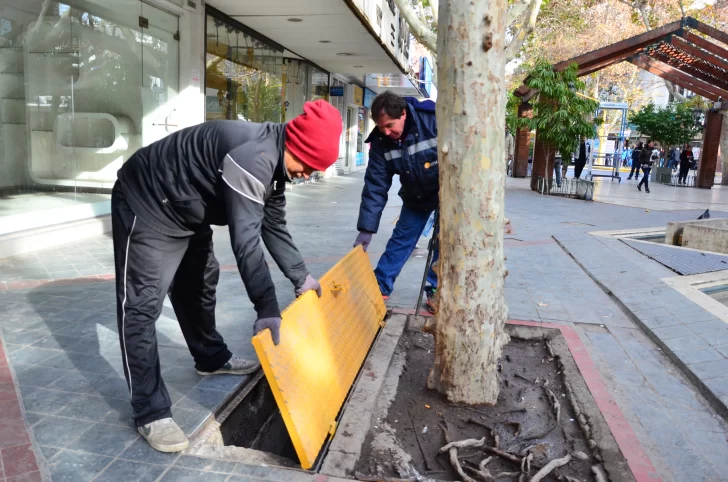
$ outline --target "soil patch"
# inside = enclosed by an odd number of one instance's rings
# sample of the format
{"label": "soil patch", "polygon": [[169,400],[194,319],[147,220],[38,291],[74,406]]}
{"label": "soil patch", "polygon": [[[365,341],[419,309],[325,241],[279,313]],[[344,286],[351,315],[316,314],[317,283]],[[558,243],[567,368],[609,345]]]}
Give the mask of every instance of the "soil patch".
{"label": "soil patch", "polygon": [[[551,355],[546,339],[526,340],[515,338],[505,347],[500,366],[500,395],[496,406],[461,407],[448,404],[441,395],[426,388],[426,381],[434,356],[434,340],[429,334],[408,332],[401,338],[399,347],[407,354],[407,362],[399,383],[397,394],[384,419],[377,422],[369,434],[357,466],[359,479],[365,474],[384,479],[422,477],[443,480],[464,480],[453,468],[449,454],[440,454],[440,449],[448,443],[468,439],[486,439],[483,446],[458,449],[457,458],[466,474],[476,480],[489,480],[478,476],[475,471],[484,459],[493,456],[485,467],[489,473],[500,481],[530,480],[541,468],[553,460],[570,456],[568,463],[551,471],[542,481],[585,481],[598,480],[591,470],[595,465],[599,471],[600,455],[590,449],[589,439],[583,432],[563,379],[558,359]],[[529,459],[530,472],[522,478],[522,462]]]}

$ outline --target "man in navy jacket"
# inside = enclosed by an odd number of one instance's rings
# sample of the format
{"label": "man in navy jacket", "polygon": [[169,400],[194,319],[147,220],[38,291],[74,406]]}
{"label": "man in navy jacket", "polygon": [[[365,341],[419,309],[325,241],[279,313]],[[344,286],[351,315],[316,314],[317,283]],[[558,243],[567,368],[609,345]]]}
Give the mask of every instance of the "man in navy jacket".
{"label": "man in navy jacket", "polygon": [[[398,191],[403,203],[397,224],[375,271],[376,276],[383,298],[388,299],[393,290],[394,282],[414,249],[433,211],[437,209],[439,185],[438,171],[437,128],[434,101],[421,102],[414,98],[402,97],[388,91],[377,96],[372,103],[371,116],[377,126],[366,140],[371,145],[357,227],[359,234],[353,246],[361,245],[366,250],[373,236],[378,230],[382,212],[386,204],[393,176],[399,175],[402,188]],[[426,290],[429,310],[434,311],[433,297],[437,284],[437,276],[430,268]],[[433,261],[437,260],[438,252],[434,252]]]}

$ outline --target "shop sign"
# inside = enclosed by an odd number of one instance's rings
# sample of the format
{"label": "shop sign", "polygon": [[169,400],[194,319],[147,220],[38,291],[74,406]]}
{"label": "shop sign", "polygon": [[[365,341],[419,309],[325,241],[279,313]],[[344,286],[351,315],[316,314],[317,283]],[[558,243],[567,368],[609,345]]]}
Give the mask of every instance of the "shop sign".
{"label": "shop sign", "polygon": [[355,105],[362,106],[363,104],[363,96],[364,92],[362,88],[358,86],[354,85],[353,87],[354,91],[353,96],[353,102]]}
{"label": "shop sign", "polygon": [[343,97],[344,95],[344,86],[332,86],[330,89],[330,96],[335,97]]}

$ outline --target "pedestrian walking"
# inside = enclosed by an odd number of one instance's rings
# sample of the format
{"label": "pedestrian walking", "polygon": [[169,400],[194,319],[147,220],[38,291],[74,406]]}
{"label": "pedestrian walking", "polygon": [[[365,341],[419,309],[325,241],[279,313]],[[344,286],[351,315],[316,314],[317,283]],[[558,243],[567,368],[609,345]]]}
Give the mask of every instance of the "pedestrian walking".
{"label": "pedestrian walking", "polygon": [[641,187],[644,183],[646,193],[650,193],[649,186],[649,177],[651,169],[655,162],[659,161],[659,151],[654,148],[654,144],[652,140],[648,140],[646,146],[641,150],[639,159],[643,174],[643,178],[638,184],[638,190],[641,191]]}
{"label": "pedestrian walking", "polygon": [[557,187],[561,187],[562,179],[562,175],[563,169],[562,171],[563,160],[561,154],[558,152],[556,152],[554,158],[554,171]]}
{"label": "pedestrian walking", "polygon": [[[362,245],[366,251],[374,235],[378,230],[383,210],[387,202],[393,176],[398,174],[402,187],[398,193],[403,203],[397,223],[375,270],[375,275],[383,298],[387,300],[393,291],[395,281],[412,252],[432,213],[438,206],[439,179],[438,170],[437,128],[434,102],[427,100],[421,102],[411,97],[401,97],[387,90],[372,101],[371,114],[376,126],[366,140],[371,145],[362,194],[357,227],[359,233],[353,246]],[[435,311],[434,298],[438,279],[431,268],[427,276],[426,292],[428,309]],[[433,263],[437,261],[438,252],[434,252]],[[433,235],[438,236],[438,225]]]}
{"label": "pedestrian walking", "polygon": [[515,143],[513,135],[510,133],[508,125],[506,123],[505,128],[505,142],[506,164],[506,168],[507,176],[513,176],[513,172],[514,168],[513,163],[514,157]]}
{"label": "pedestrian walking", "polygon": [[635,180],[639,180],[639,173],[641,165],[640,162],[641,151],[643,150],[643,143],[639,142],[632,152],[631,157],[631,170],[629,176],[626,180],[631,180],[633,176],[635,176]]}
{"label": "pedestrian walking", "polygon": [[682,184],[685,185],[689,171],[694,163],[694,156],[692,150],[692,146],[686,144],[680,156],[679,173],[678,184]]}
{"label": "pedestrian walking", "polygon": [[674,146],[672,150],[670,152],[670,162],[668,166],[670,169],[675,170],[679,168],[680,161],[681,155],[680,148],[679,150],[678,146]]}
{"label": "pedestrian walking", "polygon": [[131,398],[134,422],[141,434],[154,449],[164,452],[180,452],[188,446],[188,440],[171,416],[171,399],[161,374],[155,324],[162,311],[165,297],[169,297],[199,375],[225,374],[244,375],[258,370],[260,363],[233,355],[216,329],[215,311],[219,266],[214,254],[212,225],[228,225],[232,247],[246,291],[258,314],[253,333],[270,330],[274,343],[278,344],[281,313],[263,249],[264,244],[283,273],[292,283],[297,297],[308,291],[322,292],[320,285],[310,274],[286,227],[285,210],[285,184],[295,178],[308,178],[313,172],[326,170],[338,157],[342,120],[338,111],[329,103],[321,100],[304,104],[304,113],[286,124],[254,123],[225,120],[210,121],[181,130],[137,151],[118,172],[118,179],[112,191],[112,223],[116,275],[117,317],[123,368]]}
{"label": "pedestrian walking", "polygon": [[578,155],[575,165],[574,174],[574,179],[579,179],[582,173],[587,161],[588,153],[587,145],[583,136],[580,141]]}

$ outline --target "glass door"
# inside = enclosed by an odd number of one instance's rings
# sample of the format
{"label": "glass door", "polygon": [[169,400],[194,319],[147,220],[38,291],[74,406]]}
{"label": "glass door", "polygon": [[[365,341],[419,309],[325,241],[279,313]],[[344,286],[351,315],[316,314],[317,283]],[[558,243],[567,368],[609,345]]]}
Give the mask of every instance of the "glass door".
{"label": "glass door", "polygon": [[142,141],[145,146],[166,136],[179,128],[179,116],[177,112],[179,69],[179,21],[178,17],[142,2],[141,7],[140,28],[141,26],[142,72]]}

